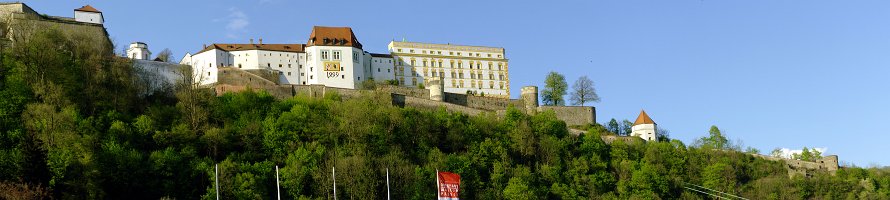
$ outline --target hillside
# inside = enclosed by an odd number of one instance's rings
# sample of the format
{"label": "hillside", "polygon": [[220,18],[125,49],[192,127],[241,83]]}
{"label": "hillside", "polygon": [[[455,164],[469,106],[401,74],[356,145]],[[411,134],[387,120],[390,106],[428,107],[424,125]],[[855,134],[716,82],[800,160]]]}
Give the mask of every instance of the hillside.
{"label": "hillside", "polygon": [[280,167],[281,191],[283,199],[329,199],[332,194],[331,167],[337,168],[337,194],[340,199],[384,199],[386,194],[385,175],[389,168],[392,199],[435,199],[435,170],[451,171],[461,175],[461,199],[709,199],[686,188],[693,184],[753,199],[890,199],[890,171],[884,169],[842,168],[834,174],[818,173],[811,177],[789,177],[783,164],[735,151],[705,146],[688,146],[678,140],[644,143],[602,142],[600,135],[609,133],[601,126],[593,125],[587,133],[576,136],[568,133],[565,124],[550,113],[528,116],[511,107],[503,118],[492,115],[470,116],[438,110],[422,110],[393,106],[389,94],[366,92],[359,98],[343,99],[333,92],[320,99],[302,96],[279,100],[266,93],[249,91],[215,96],[208,90],[180,86],[175,90],[139,96],[142,86],[129,60],[87,52],[58,31],[46,30],[26,43],[4,51],[0,73],[0,198],[20,198],[105,199],[214,198],[214,164],[219,166],[221,196],[226,199],[272,199],[275,194],[275,166]]}

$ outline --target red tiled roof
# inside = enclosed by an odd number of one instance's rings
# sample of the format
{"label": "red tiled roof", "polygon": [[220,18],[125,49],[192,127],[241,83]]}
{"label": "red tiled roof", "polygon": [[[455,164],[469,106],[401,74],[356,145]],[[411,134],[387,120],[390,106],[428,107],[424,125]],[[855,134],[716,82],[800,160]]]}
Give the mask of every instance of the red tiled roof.
{"label": "red tiled roof", "polygon": [[76,11],[91,12],[100,13],[102,12],[93,7],[89,5],[86,5],[80,8],[74,10]]}
{"label": "red tiled roof", "polygon": [[640,114],[633,125],[648,124],[656,124],[648,115],[644,110],[643,111],[642,109]]}
{"label": "red tiled roof", "polygon": [[357,39],[350,27],[332,27],[314,26],[311,34],[307,43],[307,46],[350,46],[361,49],[362,47],[361,43]]}
{"label": "red tiled roof", "polygon": [[304,52],[305,44],[213,44],[206,47],[200,51],[195,54],[197,54],[214,49],[217,49],[225,51],[231,51],[254,50],[266,50],[270,51],[293,52]]}

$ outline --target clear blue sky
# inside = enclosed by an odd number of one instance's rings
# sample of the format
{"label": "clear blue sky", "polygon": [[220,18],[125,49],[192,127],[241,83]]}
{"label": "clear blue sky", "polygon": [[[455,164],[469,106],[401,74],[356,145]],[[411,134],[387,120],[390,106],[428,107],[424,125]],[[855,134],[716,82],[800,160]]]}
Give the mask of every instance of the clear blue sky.
{"label": "clear blue sky", "polygon": [[282,0],[236,1],[87,1],[26,1],[38,12],[59,16],[73,16],[73,9],[88,3],[104,12],[108,31],[119,47],[134,41],[146,42],[154,53],[169,47],[179,59],[185,52],[195,52],[208,43],[247,43],[249,38],[263,38],[266,43],[305,43],[313,25],[351,26],[368,52],[385,52],[388,41],[406,39],[410,41],[505,47],[510,61],[511,94],[517,96],[522,85],[542,85],[545,74],[551,70],[565,74],[570,84],[583,74],[593,79],[603,102],[595,103],[598,121],[602,123],[612,118],[634,120],[641,109],[645,109],[659,125],[671,131],[671,137],[690,143],[696,138],[706,135],[710,125],[717,125],[730,137],[766,152],[777,147],[798,149],[804,146],[829,148],[827,154],[839,154],[841,161],[861,166],[890,165],[890,130],[890,34],[890,1],[734,1],[690,0],[538,1],[534,2],[496,1],[286,1]]}

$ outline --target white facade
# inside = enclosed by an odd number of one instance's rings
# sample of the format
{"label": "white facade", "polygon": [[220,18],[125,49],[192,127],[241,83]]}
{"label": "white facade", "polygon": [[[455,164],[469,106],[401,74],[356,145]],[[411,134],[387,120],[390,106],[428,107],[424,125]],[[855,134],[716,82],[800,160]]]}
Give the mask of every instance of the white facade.
{"label": "white facade", "polygon": [[445,92],[462,94],[471,93],[494,97],[509,98],[509,91],[508,62],[503,48],[475,46],[469,46],[446,44],[434,44],[410,42],[398,42],[394,41],[389,44],[389,50],[393,56],[396,70],[395,76],[402,86],[417,86],[428,83],[428,78],[435,77],[443,77]]}
{"label": "white facade", "polygon": [[307,84],[319,84],[331,87],[345,88],[354,89],[358,87],[358,84],[368,78],[365,74],[364,59],[362,59],[364,54],[362,50],[354,47],[340,46],[312,46],[306,48],[307,56],[307,62],[309,67]]}
{"label": "white facade", "polygon": [[632,126],[632,131],[631,136],[636,136],[641,138],[647,141],[654,141],[657,139],[656,132],[656,124],[638,124],[640,125],[636,125]]}
{"label": "white facade", "polygon": [[81,11],[75,10],[74,15],[75,21],[82,22],[98,24],[102,24],[104,23],[104,19],[101,12],[95,12]]}
{"label": "white facade", "polygon": [[147,44],[140,42],[135,42],[130,44],[128,49],[126,51],[126,57],[131,58],[129,59],[144,60],[149,60],[151,55],[151,52],[147,49]]}
{"label": "white facade", "polygon": [[193,55],[188,54],[181,60],[180,64],[192,66],[192,79],[200,85],[208,85],[215,84],[218,79],[218,68],[225,63],[223,59],[228,57],[227,52],[215,49],[210,50]]}
{"label": "white facade", "polygon": [[368,68],[366,68],[366,76],[371,77],[377,82],[382,82],[388,80],[396,80],[394,71],[395,67],[393,58],[389,55],[371,54],[365,54],[366,60],[364,61],[370,64]]}
{"label": "white facade", "polygon": [[428,77],[443,77],[445,92],[464,94],[471,91],[478,95],[509,98],[509,80],[507,76],[507,61],[502,48],[415,43],[405,42],[393,42],[389,44],[390,54],[376,54],[363,51],[360,44],[348,27],[315,27],[307,44],[262,44],[262,39],[257,45],[252,42],[248,44],[214,44],[203,49],[194,55],[186,54],[180,63],[192,66],[195,76],[203,86],[217,83],[217,72],[219,67],[236,67],[243,70],[262,69],[274,70],[279,72],[281,84],[304,85],[318,84],[332,87],[354,89],[360,87],[361,83],[369,79],[379,82],[395,80],[402,86],[415,87],[426,82]]}

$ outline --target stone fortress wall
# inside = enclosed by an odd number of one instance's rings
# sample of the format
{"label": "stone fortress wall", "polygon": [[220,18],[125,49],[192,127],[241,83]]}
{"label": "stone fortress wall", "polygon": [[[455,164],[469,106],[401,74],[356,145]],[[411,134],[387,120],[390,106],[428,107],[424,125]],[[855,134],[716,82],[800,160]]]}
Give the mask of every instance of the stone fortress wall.
{"label": "stone fortress wall", "polygon": [[801,176],[810,177],[816,172],[822,171],[826,171],[833,174],[840,168],[839,166],[838,155],[831,155],[825,156],[821,159],[817,160],[813,162],[793,159],[781,158],[757,154],[751,154],[752,156],[764,159],[775,161],[784,162],[784,166],[788,171],[790,177],[801,175]]}
{"label": "stone fortress wall", "polygon": [[80,43],[91,44],[94,50],[104,50],[113,51],[113,46],[106,30],[102,24],[98,24],[79,22],[72,18],[43,15],[35,11],[23,3],[0,3],[0,39],[0,46],[10,46],[17,42],[24,41],[39,31],[50,29],[57,29],[74,41]]}
{"label": "stone fortress wall", "polygon": [[[511,105],[528,114],[534,114],[546,111],[553,111],[558,119],[565,121],[569,125],[583,125],[596,123],[595,108],[588,106],[539,106],[537,99],[537,87],[531,86],[522,89],[523,93],[520,99],[509,99],[477,96],[444,92],[441,87],[433,85],[427,89],[412,88],[387,85],[378,85],[376,90],[392,94],[394,105],[433,109],[442,107],[451,112],[461,112],[470,115],[477,115],[488,112],[503,115],[506,109]],[[213,86],[217,94],[241,91],[249,88],[263,90],[279,98],[285,98],[300,94],[307,94],[312,97],[323,97],[327,91],[335,91],[345,98],[356,97],[360,95],[360,90],[337,88],[320,85],[282,85],[277,82],[278,78],[274,72],[264,72],[260,70],[243,70],[231,67],[221,67],[217,84]]]}

